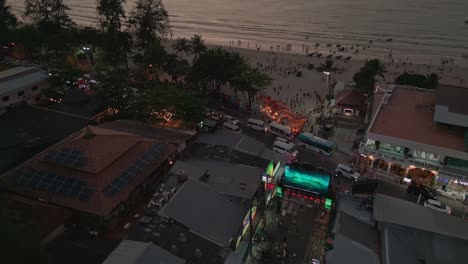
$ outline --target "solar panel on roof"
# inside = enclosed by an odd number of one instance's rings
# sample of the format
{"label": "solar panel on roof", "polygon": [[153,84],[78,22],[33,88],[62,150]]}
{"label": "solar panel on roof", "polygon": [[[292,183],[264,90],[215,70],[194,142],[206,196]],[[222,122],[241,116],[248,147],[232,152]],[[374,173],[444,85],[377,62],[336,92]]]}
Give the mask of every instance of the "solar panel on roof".
{"label": "solar panel on roof", "polygon": [[116,193],[132,182],[136,177],[140,173],[148,167],[151,163],[155,161],[165,152],[167,148],[165,144],[156,143],[146,151],[146,152],[139,156],[137,160],[127,168],[128,169],[118,176],[108,185],[103,189],[103,192],[110,196],[114,195]]}
{"label": "solar panel on roof", "polygon": [[87,158],[83,156],[81,151],[76,149],[66,148],[64,148],[59,151],[53,150],[49,151],[44,158],[50,161],[61,165],[70,166],[77,168],[79,168],[87,164]]}
{"label": "solar panel on roof", "polygon": [[86,188],[80,192],[77,197],[77,199],[81,201],[85,201],[89,200],[90,197],[93,192],[88,188]]}

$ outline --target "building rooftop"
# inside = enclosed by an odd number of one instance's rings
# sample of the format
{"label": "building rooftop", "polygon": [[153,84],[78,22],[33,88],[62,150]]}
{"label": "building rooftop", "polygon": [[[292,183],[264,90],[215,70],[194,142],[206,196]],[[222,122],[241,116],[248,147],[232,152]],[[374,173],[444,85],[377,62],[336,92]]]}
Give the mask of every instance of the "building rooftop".
{"label": "building rooftop", "polygon": [[430,145],[452,150],[465,151],[464,142],[463,130],[450,126],[440,124],[434,125],[434,106],[436,99],[436,92],[410,88],[397,87],[393,91],[387,104],[383,104],[375,119],[369,132],[399,139],[416,142],[423,144]]}
{"label": "building rooftop", "polygon": [[14,91],[23,87],[28,86],[47,79],[47,75],[39,69],[34,67],[16,67],[0,72],[0,96],[4,94],[10,93]]}
{"label": "building rooftop", "polygon": [[461,239],[468,240],[468,222],[462,218],[455,217],[441,213],[426,207],[418,205],[414,203],[378,193],[375,195],[374,202],[374,209],[373,216],[376,221],[399,225],[412,228]]}
{"label": "building rooftop", "polygon": [[248,199],[252,199],[261,183],[261,179],[264,169],[256,167],[239,164],[236,164],[218,160],[210,159],[193,158],[186,161],[186,163],[195,167],[206,169],[207,177],[201,180],[206,183],[215,191],[221,194],[233,196]]}
{"label": "building rooftop", "polygon": [[363,199],[345,195],[340,195],[337,202],[337,213],[335,219],[333,232],[334,234],[333,249],[326,253],[326,262],[331,264],[352,263],[379,264],[379,251],[378,246],[379,234],[371,219],[372,216],[370,210],[365,209],[360,206]]}
{"label": "building rooftop", "polygon": [[351,87],[352,88],[347,88],[338,93],[337,98],[336,96],[335,104],[338,106],[355,108],[356,109],[362,109],[365,105],[365,101],[366,99],[363,93],[355,88]]}
{"label": "building rooftop", "polygon": [[0,151],[0,174],[3,173],[38,153],[47,147],[61,140],[72,133],[82,128],[88,124],[88,119],[39,108],[26,105],[20,105],[0,116]]}
{"label": "building rooftop", "polygon": [[101,216],[107,216],[122,202],[128,199],[132,192],[170,156],[175,152],[175,148],[166,143],[127,133],[114,131],[96,127],[88,126],[42,152],[5,175],[2,179],[2,184],[11,192],[37,199],[43,199],[51,203]]}
{"label": "building rooftop", "polygon": [[208,185],[200,181],[188,180],[184,184],[164,207],[161,209],[160,214],[166,217],[170,218],[187,227],[190,231],[223,247],[229,247],[232,242],[239,234],[242,227],[243,221],[248,212],[249,204],[241,204],[237,201],[233,201],[215,191]]}
{"label": "building rooftop", "polygon": [[151,242],[144,242],[128,240],[123,240],[119,245],[106,259],[102,264],[182,264],[186,263],[185,260],[178,257]]}
{"label": "building rooftop", "polygon": [[185,141],[195,135],[196,131],[178,129],[162,127],[149,126],[137,121],[129,120],[118,120],[114,121],[100,124],[100,127],[135,134],[141,135],[146,137],[169,142],[178,143]]}
{"label": "building rooftop", "polygon": [[468,98],[468,88],[464,87],[460,87],[443,85],[439,85],[437,92],[437,99],[436,101],[437,105],[442,105],[448,107],[449,112],[456,113],[464,115],[468,115],[468,105],[466,102],[466,98]]}
{"label": "building rooftop", "polygon": [[386,241],[386,247],[385,251],[389,253],[384,256],[386,258],[385,263],[390,264],[412,264],[416,263],[437,264],[456,264],[466,262],[466,250],[468,247],[468,240],[464,240],[443,235],[433,233],[426,231],[390,224],[385,224],[384,238],[382,239]]}

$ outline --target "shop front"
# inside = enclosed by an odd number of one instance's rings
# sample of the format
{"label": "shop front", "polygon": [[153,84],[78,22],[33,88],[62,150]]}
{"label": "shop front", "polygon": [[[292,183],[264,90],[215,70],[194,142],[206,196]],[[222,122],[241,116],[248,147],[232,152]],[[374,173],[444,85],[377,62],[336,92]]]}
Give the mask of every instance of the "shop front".
{"label": "shop front", "polygon": [[468,177],[452,173],[445,170],[439,172],[436,178],[435,187],[438,193],[446,197],[458,200],[468,200]]}

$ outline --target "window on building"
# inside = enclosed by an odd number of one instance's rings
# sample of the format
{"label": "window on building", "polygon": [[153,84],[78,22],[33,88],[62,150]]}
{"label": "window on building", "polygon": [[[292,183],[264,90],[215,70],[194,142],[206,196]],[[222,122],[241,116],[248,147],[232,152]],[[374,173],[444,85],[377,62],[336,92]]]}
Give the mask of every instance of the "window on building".
{"label": "window on building", "polygon": [[382,150],[386,151],[391,152],[402,154],[404,154],[404,148],[400,146],[384,143],[382,144],[381,144],[379,149]]}
{"label": "window on building", "polygon": [[24,91],[20,91],[16,94],[18,94],[18,96],[23,96],[24,95]]}
{"label": "window on building", "polygon": [[33,86],[32,89],[32,91],[35,91],[39,88],[37,86]]}
{"label": "window on building", "polygon": [[371,139],[367,139],[365,146],[372,149],[375,149],[375,141]]}
{"label": "window on building", "polygon": [[416,150],[415,150],[412,157],[417,158],[432,161],[438,161],[439,159],[439,155],[429,152],[422,151]]}
{"label": "window on building", "polygon": [[4,96],[2,100],[3,100],[3,102],[9,101],[10,100],[9,96]]}

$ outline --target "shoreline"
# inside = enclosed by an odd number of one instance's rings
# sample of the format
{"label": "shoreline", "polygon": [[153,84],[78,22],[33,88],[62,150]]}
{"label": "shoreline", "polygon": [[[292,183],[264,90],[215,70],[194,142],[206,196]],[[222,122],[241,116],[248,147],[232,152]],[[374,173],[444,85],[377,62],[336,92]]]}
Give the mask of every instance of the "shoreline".
{"label": "shoreline", "polygon": [[[287,105],[297,114],[302,115],[313,116],[316,109],[320,107],[321,103],[317,98],[316,93],[323,99],[328,94],[327,81],[331,86],[334,91],[334,82],[352,82],[352,77],[364,65],[365,60],[354,57],[348,61],[334,59],[334,66],[338,68],[338,72],[330,74],[328,81],[326,75],[321,72],[317,72],[315,68],[325,61],[326,58],[311,57],[304,55],[289,53],[266,51],[262,49],[259,50],[245,47],[232,47],[211,43],[204,41],[208,48],[218,47],[237,52],[242,56],[253,66],[270,75],[273,79],[272,84],[258,95],[264,95],[271,96],[272,99],[281,101]],[[428,74],[434,72],[438,73],[441,78],[440,84],[467,87],[465,80],[466,69],[458,66],[445,65],[443,75],[439,74],[441,69],[440,65],[432,65],[414,64],[408,59],[385,63],[387,71],[385,74],[385,80],[380,80],[382,85],[386,85],[386,83],[392,83],[397,76],[405,71],[412,73]],[[168,52],[173,52],[171,45],[175,42],[175,38],[163,40],[163,45],[167,48]],[[234,91],[228,87],[222,87],[222,92],[229,96],[234,97]],[[237,97],[241,107],[246,105],[247,101],[240,95]],[[297,71],[302,71],[302,76],[297,78],[294,73]],[[308,68],[309,64],[313,64],[315,69],[309,70]],[[192,56],[186,56],[184,53],[184,58],[191,61]],[[312,125],[309,122],[307,126]]]}

